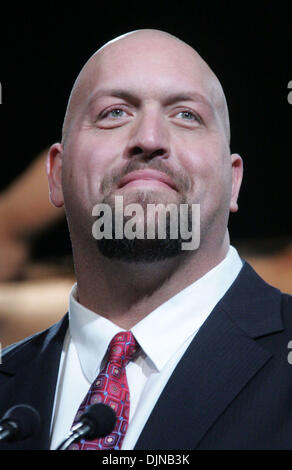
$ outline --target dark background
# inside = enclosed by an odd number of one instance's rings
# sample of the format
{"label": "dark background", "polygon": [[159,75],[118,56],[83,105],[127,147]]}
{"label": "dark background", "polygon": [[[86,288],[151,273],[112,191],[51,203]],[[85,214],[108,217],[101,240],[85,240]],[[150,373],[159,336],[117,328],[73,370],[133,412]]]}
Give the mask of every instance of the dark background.
{"label": "dark background", "polygon": [[[0,191],[9,185],[45,147],[60,139],[62,122],[71,88],[81,68],[90,56],[107,41],[121,34],[140,28],[155,28],[170,32],[193,46],[213,69],[223,85],[229,106],[231,125],[231,151],[240,153],[244,160],[245,175],[239,202],[240,211],[230,218],[231,242],[247,242],[263,250],[267,240],[277,240],[268,246],[277,248],[291,238],[291,129],[292,107],[288,102],[288,82],[292,80],[291,55],[292,10],[288,2],[260,1],[251,3],[235,2],[160,2],[151,3],[128,1],[124,2],[73,2],[67,5],[49,2],[35,6],[26,3],[21,6],[11,3],[1,15],[1,58],[0,81],[2,85],[2,103],[0,107],[1,131],[1,158]],[[36,240],[34,252],[35,257],[57,255],[71,250],[65,221],[45,232]]]}

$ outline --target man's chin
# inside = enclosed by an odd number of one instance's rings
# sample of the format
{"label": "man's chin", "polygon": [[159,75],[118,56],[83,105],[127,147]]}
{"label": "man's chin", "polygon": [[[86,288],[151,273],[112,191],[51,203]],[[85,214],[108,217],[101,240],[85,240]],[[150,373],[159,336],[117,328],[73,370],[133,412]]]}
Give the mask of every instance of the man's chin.
{"label": "man's chin", "polygon": [[126,238],[120,239],[104,239],[97,240],[97,245],[100,252],[103,256],[109,259],[131,263],[152,263],[165,260],[171,258],[181,255],[183,252],[181,246],[181,241],[178,239],[136,239],[130,240]]}

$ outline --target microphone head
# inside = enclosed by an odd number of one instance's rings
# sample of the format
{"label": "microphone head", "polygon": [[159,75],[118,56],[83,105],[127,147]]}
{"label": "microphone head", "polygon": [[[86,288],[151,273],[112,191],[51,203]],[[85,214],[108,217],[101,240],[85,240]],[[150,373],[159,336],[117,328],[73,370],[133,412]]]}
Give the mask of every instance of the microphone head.
{"label": "microphone head", "polygon": [[14,429],[16,430],[11,437],[11,440],[21,440],[29,437],[36,433],[40,427],[40,416],[36,409],[28,405],[16,405],[8,410],[4,415],[0,421],[0,424],[5,424],[5,422],[11,422],[16,425]]}
{"label": "microphone head", "polygon": [[90,426],[90,431],[87,433],[86,438],[95,439],[106,436],[112,432],[115,426],[117,418],[116,414],[112,408],[105,404],[100,403],[89,406],[85,413],[81,416],[80,421]]}

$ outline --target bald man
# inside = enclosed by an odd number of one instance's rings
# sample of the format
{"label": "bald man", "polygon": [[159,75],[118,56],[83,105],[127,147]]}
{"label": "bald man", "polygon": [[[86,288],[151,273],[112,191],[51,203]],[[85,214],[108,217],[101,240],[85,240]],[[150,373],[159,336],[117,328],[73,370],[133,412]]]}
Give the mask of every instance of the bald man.
{"label": "bald man", "polygon": [[[262,281],[230,244],[228,229],[229,214],[238,210],[237,202],[243,173],[242,157],[230,151],[230,131],[226,99],[218,79],[201,57],[189,45],[165,32],[153,30],[140,30],[123,35],[106,44],[87,61],[73,86],[63,125],[62,141],[51,146],[48,156],[47,167],[51,201],[57,207],[65,207],[72,244],[76,278],[69,300],[69,311],[61,322],[47,330],[5,350],[2,356],[0,398],[2,413],[17,403],[28,403],[39,411],[42,423],[40,433],[24,440],[0,445],[4,449],[56,449],[92,403],[105,403],[116,412],[116,425],[105,437],[87,438],[69,447],[77,450],[122,449],[291,449],[291,383],[292,373],[287,346],[292,337],[291,298]],[[147,218],[150,207],[155,209],[153,219]],[[165,231],[161,234],[159,227],[163,219]]]}

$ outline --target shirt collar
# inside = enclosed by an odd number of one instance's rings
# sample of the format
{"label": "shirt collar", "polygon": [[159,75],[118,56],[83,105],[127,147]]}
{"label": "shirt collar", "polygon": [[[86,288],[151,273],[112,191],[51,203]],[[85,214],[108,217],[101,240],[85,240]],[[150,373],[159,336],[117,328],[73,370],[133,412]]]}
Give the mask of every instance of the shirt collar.
{"label": "shirt collar", "polygon": [[77,284],[75,283],[71,291],[69,301],[69,324],[70,334],[76,349],[83,372],[91,384],[95,379],[100,367],[101,362],[106,353],[111,339],[119,332],[123,330],[115,324],[103,317],[88,309],[79,303],[77,299]]}
{"label": "shirt collar", "polygon": [[[202,277],[184,289],[154,310],[132,328],[131,330],[144,352],[152,362],[156,369],[160,371],[178,349],[196,333],[213,309],[229,288],[239,273],[242,266],[242,262],[235,248],[230,246],[227,256],[216,266]],[[75,284],[70,292],[69,317],[70,332],[77,351],[83,372],[91,383],[95,378],[112,337],[122,329],[107,319],[81,305],[76,299],[77,285]]]}

